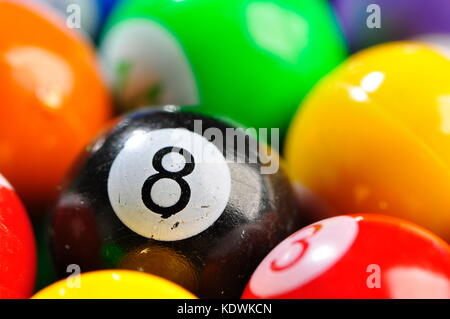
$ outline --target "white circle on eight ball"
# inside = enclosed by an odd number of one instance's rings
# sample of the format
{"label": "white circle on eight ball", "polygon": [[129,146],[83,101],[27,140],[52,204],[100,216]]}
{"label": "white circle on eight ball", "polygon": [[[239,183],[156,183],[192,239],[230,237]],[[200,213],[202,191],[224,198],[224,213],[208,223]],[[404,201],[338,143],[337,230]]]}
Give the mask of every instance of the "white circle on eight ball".
{"label": "white circle on eight ball", "polygon": [[113,209],[120,220],[131,230],[144,237],[162,241],[173,241],[185,239],[199,234],[211,226],[222,214],[229,200],[231,188],[231,177],[228,165],[221,151],[212,143],[202,136],[186,129],[178,128],[171,129],[167,128],[153,131],[136,130],[132,135],[114,160],[109,173],[108,182],[108,196]]}

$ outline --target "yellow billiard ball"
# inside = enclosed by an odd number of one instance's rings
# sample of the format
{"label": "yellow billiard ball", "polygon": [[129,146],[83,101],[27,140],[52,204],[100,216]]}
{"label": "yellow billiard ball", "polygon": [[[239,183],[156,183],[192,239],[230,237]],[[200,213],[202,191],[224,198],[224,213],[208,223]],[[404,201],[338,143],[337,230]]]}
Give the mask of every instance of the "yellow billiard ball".
{"label": "yellow billiard ball", "polygon": [[34,299],[193,299],[197,298],[186,290],[171,282],[156,276],[135,271],[117,270],[104,270],[85,273],[59,281],[43,289],[32,297]]}
{"label": "yellow billiard ball", "polygon": [[450,240],[450,54],[442,46],[413,41],[384,44],[365,50],[351,57],[315,87],[296,116],[290,129],[286,143],[286,155],[289,169],[294,179],[320,197],[333,209],[330,214],[347,213],[377,213],[391,215],[407,219],[426,227],[447,240]]}

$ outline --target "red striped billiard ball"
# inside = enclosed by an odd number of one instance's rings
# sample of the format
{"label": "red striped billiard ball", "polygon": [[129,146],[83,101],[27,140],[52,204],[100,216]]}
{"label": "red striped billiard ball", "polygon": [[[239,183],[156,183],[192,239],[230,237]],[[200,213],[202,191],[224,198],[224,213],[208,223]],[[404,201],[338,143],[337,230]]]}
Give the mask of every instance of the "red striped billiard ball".
{"label": "red striped billiard ball", "polygon": [[431,233],[409,222],[388,216],[363,214],[332,217],[313,224],[293,234],[276,247],[262,262],[255,271],[246,288],[242,298],[381,298],[385,299],[396,298],[450,298],[450,252],[448,244]]}

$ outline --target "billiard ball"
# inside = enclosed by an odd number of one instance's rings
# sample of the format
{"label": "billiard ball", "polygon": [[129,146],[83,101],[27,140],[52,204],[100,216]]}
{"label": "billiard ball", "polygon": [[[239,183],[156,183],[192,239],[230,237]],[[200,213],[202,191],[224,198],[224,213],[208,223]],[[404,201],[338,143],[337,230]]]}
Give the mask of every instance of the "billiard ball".
{"label": "billiard ball", "polygon": [[259,262],[277,243],[306,222],[298,207],[282,165],[277,169],[267,171],[270,162],[279,161],[275,149],[269,159],[267,146],[257,142],[244,131],[232,127],[212,118],[189,112],[181,112],[170,106],[160,109],[147,109],[126,116],[97,139],[81,157],[69,178],[51,217],[50,236],[55,265],[60,276],[65,276],[68,264],[78,264],[83,271],[105,268],[122,268],[149,272],[180,284],[202,297],[240,297],[247,280]]}
{"label": "billiard ball", "polygon": [[0,101],[0,170],[13,185],[27,206],[41,208],[56,197],[58,184],[77,155],[109,117],[111,110],[109,95],[100,77],[92,48],[88,45],[75,33],[67,28],[62,20],[35,2],[6,0],[0,2]]}
{"label": "billiard ball", "polygon": [[0,299],[7,298],[27,298],[31,296],[33,290],[36,270],[36,251],[32,228],[27,213],[17,195],[7,180],[0,174]]}
{"label": "billiard ball", "polygon": [[[96,39],[99,32],[106,19],[116,4],[118,0],[43,0],[53,8],[57,10],[66,19],[70,19],[75,14],[79,13],[79,16],[81,24],[81,29],[89,35],[92,39]],[[79,11],[73,9],[72,5],[77,5]]]}
{"label": "billiard ball", "polygon": [[[448,17],[450,13],[450,2],[446,0],[394,0],[331,0],[344,31],[351,50],[355,51],[376,44],[384,42],[406,39],[420,35],[432,33],[446,33],[450,32],[450,21]],[[374,19],[378,19],[379,23],[378,27],[374,23],[378,21]]]}
{"label": "billiard ball", "polygon": [[244,298],[354,298],[360,299],[377,298],[389,299],[394,298],[450,298],[450,250],[448,244],[431,233],[409,222],[391,217],[380,215],[361,214],[363,215],[346,215],[329,218],[313,224],[293,234],[276,247],[260,264],[253,275],[243,295]]}
{"label": "billiard ball", "polygon": [[57,282],[45,288],[34,295],[32,299],[195,299],[196,297],[181,287],[167,280],[152,275],[139,272],[123,270],[103,270],[76,275],[72,275],[68,278]]}
{"label": "billiard ball", "polygon": [[313,84],[324,74],[341,62],[345,55],[345,47],[330,6],[323,1],[272,0],[265,1],[247,0],[188,1],[164,0],[149,1],[145,0],[131,0],[122,2],[111,15],[100,40],[100,56],[111,88],[122,110],[143,106],[161,104],[200,105],[198,112],[234,120],[247,127],[260,128],[280,128],[282,137],[300,101]]}
{"label": "billiard ball", "polygon": [[293,179],[309,189],[333,209],[326,217],[341,212],[356,213],[361,212],[387,214],[410,220],[431,230],[446,241],[450,241],[450,176],[448,170],[450,163],[450,63],[447,52],[434,45],[416,42],[399,42],[377,46],[357,53],[315,87],[296,116],[290,129],[285,147],[288,168]]}

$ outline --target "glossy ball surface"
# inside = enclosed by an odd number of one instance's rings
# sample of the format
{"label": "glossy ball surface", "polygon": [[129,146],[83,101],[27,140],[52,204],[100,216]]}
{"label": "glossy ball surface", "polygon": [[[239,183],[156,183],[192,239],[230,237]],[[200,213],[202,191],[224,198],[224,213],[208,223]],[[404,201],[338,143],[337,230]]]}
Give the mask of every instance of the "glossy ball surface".
{"label": "glossy ball surface", "polygon": [[139,272],[120,270],[105,270],[86,273],[59,281],[33,295],[33,299],[195,299],[196,297],[184,289],[171,282],[155,276]]}
{"label": "glossy ball surface", "polygon": [[[218,136],[230,130],[237,132],[239,137],[247,139],[249,145],[258,145],[253,138],[211,118],[191,113],[147,109],[126,117],[96,141],[81,159],[59,200],[52,217],[51,231],[53,255],[59,274],[63,275],[68,264],[77,263],[83,271],[102,268],[124,268],[149,272],[183,285],[201,297],[238,297],[242,293],[245,283],[263,256],[282,239],[304,223],[292,193],[291,187],[282,167],[270,174],[263,174],[265,166],[255,148],[240,149],[237,143],[233,146]],[[279,160],[275,153],[272,161]]]}
{"label": "glossy ball surface", "polygon": [[202,113],[234,120],[247,127],[260,128],[280,128],[282,137],[292,116],[305,94],[318,79],[338,64],[345,56],[343,40],[329,5],[323,1],[273,0],[263,2],[252,0],[193,0],[189,1],[163,0],[150,1],[144,0],[130,0],[118,5],[108,22],[101,40],[100,55],[112,89],[123,109],[159,104],[200,105]]}
{"label": "glossy ball surface", "polygon": [[111,112],[109,97],[100,77],[92,49],[75,32],[68,29],[62,20],[36,3],[30,1],[6,0],[0,2],[0,101],[0,170],[13,185],[27,206],[44,206],[55,197],[59,183],[74,159],[107,119]]}
{"label": "glossy ball surface", "polygon": [[450,176],[448,168],[450,164],[450,117],[449,109],[450,83],[450,60],[446,51],[436,46],[415,42],[399,42],[379,46],[357,53],[326,78],[313,90],[296,116],[290,129],[285,147],[288,167],[292,177],[324,200],[334,211],[324,217],[345,212],[352,213],[365,212],[391,215],[409,220],[431,230],[445,240],[450,241]]}
{"label": "glossy ball surface", "polygon": [[445,242],[426,230],[406,221],[386,216],[364,214],[333,217],[313,224],[293,234],[276,247],[261,263],[253,275],[244,293],[243,298],[387,298],[450,298],[450,248]]}
{"label": "glossy ball surface", "polygon": [[32,227],[26,211],[15,192],[5,178],[0,173],[0,299],[7,298],[26,298],[30,297],[34,288],[34,284],[36,271],[36,250]]}

